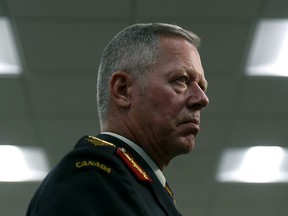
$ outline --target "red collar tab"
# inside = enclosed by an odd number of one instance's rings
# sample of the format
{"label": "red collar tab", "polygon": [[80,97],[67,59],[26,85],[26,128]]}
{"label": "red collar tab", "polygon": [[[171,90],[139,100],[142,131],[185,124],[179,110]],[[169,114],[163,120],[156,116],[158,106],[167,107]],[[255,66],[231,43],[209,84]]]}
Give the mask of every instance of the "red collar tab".
{"label": "red collar tab", "polygon": [[152,182],[152,179],[150,177],[143,169],[126,150],[127,149],[121,148],[117,148],[116,154],[122,159],[125,164],[132,172],[136,177],[139,180],[144,181],[150,183]]}

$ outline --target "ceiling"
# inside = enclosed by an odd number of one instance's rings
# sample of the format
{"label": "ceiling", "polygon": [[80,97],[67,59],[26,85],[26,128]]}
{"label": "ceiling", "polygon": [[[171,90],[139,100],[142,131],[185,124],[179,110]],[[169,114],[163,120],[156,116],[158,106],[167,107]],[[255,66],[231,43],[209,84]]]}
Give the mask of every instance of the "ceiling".
{"label": "ceiling", "polygon": [[[288,119],[288,80],[284,78],[253,78],[245,76],[244,71],[246,58],[257,21],[261,18],[288,18],[288,0],[169,0],[164,1],[146,0],[81,0],[44,1],[32,0],[0,0],[0,15],[9,17],[13,25],[24,69],[19,77],[0,77],[0,143],[23,146],[42,146],[47,152],[51,168],[55,165],[65,153],[72,149],[79,138],[87,134],[95,136],[99,131],[96,102],[96,74],[100,56],[105,45],[116,33],[126,26],[136,22],[164,22],[175,23],[196,32],[204,41],[200,51],[204,67],[209,84],[208,95],[210,99],[210,106],[203,112],[201,133],[198,138],[195,151],[190,154],[176,158],[164,172],[176,196],[178,207],[183,215],[212,216],[281,216],[288,215],[288,188],[286,184],[262,184],[216,183],[215,176],[218,162],[222,151],[228,147],[240,147],[256,145],[276,145],[288,147],[287,125]],[[0,183],[0,216],[24,216],[29,200],[40,182],[24,182],[22,183]]]}

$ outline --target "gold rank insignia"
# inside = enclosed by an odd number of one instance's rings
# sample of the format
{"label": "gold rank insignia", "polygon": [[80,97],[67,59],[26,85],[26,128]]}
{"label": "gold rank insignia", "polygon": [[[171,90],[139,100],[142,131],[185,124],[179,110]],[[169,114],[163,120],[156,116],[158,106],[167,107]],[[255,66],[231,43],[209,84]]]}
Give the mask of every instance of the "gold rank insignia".
{"label": "gold rank insignia", "polygon": [[104,140],[100,139],[96,137],[90,136],[89,135],[86,139],[86,141],[87,141],[93,145],[97,147],[100,146],[105,146],[116,147],[115,145],[111,143]]}
{"label": "gold rank insignia", "polygon": [[122,159],[125,164],[132,172],[138,180],[144,181],[150,183],[152,182],[152,179],[150,177],[143,169],[134,159],[124,148],[117,148],[116,154]]}

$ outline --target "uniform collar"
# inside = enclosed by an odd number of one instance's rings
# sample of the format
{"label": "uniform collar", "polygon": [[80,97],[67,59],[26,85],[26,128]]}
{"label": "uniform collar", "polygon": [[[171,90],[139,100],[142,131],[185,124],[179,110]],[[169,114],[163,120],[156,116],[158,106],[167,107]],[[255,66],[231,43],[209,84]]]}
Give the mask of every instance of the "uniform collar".
{"label": "uniform collar", "polygon": [[118,134],[117,134],[110,132],[102,132],[102,134],[105,134],[113,136],[123,141],[124,142],[137,152],[145,161],[150,167],[153,171],[163,186],[165,187],[166,181],[166,179],[164,175],[159,167],[153,160],[144,150],[144,149],[130,140]]}

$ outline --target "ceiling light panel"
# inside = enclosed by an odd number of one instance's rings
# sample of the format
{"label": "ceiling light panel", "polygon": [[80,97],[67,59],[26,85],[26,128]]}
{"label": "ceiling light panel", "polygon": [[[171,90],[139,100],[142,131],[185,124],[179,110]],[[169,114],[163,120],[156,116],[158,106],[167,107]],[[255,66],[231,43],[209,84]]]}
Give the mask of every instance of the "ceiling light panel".
{"label": "ceiling light panel", "polygon": [[12,31],[11,25],[8,19],[4,17],[0,17],[0,75],[16,75],[20,74],[21,70],[21,67],[16,45],[15,42],[15,38]]}
{"label": "ceiling light panel", "polygon": [[284,182],[288,182],[288,169],[287,165],[288,159],[288,149],[276,146],[256,146],[248,148],[242,148],[228,149],[223,152],[219,165],[217,176],[217,180],[220,182],[232,182],[255,183],[263,183]]}
{"label": "ceiling light panel", "polygon": [[281,76],[288,77],[288,19],[263,19],[258,22],[248,58],[246,70],[247,75],[252,76]]}
{"label": "ceiling light panel", "polygon": [[0,145],[0,181],[5,182],[12,182],[35,181],[40,181],[47,175],[49,168],[47,158],[45,153],[42,149],[38,148],[21,147],[8,145]]}

